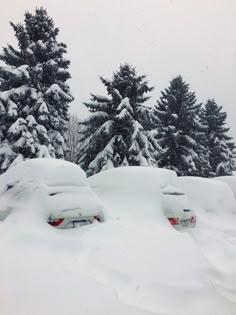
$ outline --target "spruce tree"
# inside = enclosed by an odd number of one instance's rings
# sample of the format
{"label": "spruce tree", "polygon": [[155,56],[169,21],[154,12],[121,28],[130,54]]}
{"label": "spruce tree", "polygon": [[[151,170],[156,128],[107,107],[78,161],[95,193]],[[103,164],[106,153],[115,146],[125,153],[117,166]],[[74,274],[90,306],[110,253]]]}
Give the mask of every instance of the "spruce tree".
{"label": "spruce tree", "polygon": [[75,115],[70,115],[70,118],[68,122],[67,137],[67,142],[68,150],[66,156],[66,160],[70,161],[71,162],[76,163],[79,149],[79,120],[77,116]]}
{"label": "spruce tree", "polygon": [[62,56],[66,53],[66,44],[56,42],[59,29],[55,27],[52,18],[49,17],[45,9],[39,7],[34,14],[26,12],[23,24],[15,24],[11,23],[18,43],[18,49],[10,45],[4,48],[0,58],[7,66],[0,68],[0,137],[1,142],[0,147],[0,173],[7,169],[13,160],[47,156],[59,158],[64,158],[64,154],[66,149],[65,138],[65,134],[68,118],[68,108],[69,104],[73,99],[70,94],[69,87],[66,82],[70,77],[68,70],[70,62]]}
{"label": "spruce tree", "polygon": [[[170,83],[168,88],[161,92],[161,96],[154,111],[157,119],[157,138],[163,150],[158,162],[159,167],[175,170],[178,175],[199,175],[204,172],[206,172],[208,168],[207,155],[203,145],[203,140],[204,126],[199,121],[198,115],[201,107],[201,105],[197,103],[195,93],[189,91],[189,85],[185,82],[183,80],[181,76],[176,76]],[[202,169],[202,165],[204,165],[204,171]]]}
{"label": "spruce tree", "polygon": [[198,123],[195,125],[196,129],[196,134],[195,132],[196,140],[196,151],[197,155],[195,161],[196,168],[196,172],[191,175],[193,175],[203,177],[207,177],[207,178],[212,176],[212,173],[210,163],[210,158],[208,144],[208,139],[206,138],[207,128],[206,122],[202,121],[200,117],[201,117],[201,113],[202,109],[201,107],[199,114],[195,118]]}
{"label": "spruce tree", "polygon": [[78,159],[78,164],[90,175],[97,173],[107,168],[131,165],[156,165],[156,161],[160,150],[158,143],[151,134],[151,130],[154,126],[152,114],[151,110],[144,104],[150,97],[146,94],[154,89],[149,86],[145,75],[138,75],[135,69],[128,64],[120,65],[119,71],[115,71],[111,80],[100,78],[107,91],[107,96],[91,95],[91,100],[85,104],[91,113],[90,117],[82,122],[80,126],[80,149]]}
{"label": "spruce tree", "polygon": [[202,112],[201,117],[202,122],[207,125],[206,138],[208,142],[209,157],[211,169],[211,176],[217,176],[232,175],[232,173],[235,169],[235,145],[232,139],[228,134],[229,130],[226,125],[227,114],[222,111],[222,106],[217,105],[214,99],[209,99],[206,104]]}

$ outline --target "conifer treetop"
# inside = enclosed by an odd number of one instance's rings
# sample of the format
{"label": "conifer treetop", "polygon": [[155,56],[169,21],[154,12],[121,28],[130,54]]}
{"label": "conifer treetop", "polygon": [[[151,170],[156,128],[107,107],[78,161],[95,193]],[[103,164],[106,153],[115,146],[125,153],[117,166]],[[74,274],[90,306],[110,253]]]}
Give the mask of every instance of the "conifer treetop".
{"label": "conifer treetop", "polygon": [[[23,23],[11,24],[16,36],[18,47],[14,48],[11,44],[4,47],[0,59],[7,65],[0,68],[0,136],[5,148],[10,145],[10,149],[5,151],[0,154],[0,171],[7,168],[12,159],[20,154],[25,158],[30,158],[49,155],[59,158],[64,158],[66,147],[66,136],[67,122],[69,118],[68,113],[69,104],[73,99],[66,81],[71,77],[68,69],[70,61],[63,57],[66,52],[66,45],[62,43],[57,42],[57,37],[59,30],[54,24],[53,19],[49,17],[46,10],[42,8],[37,8],[34,13],[26,12]],[[8,156],[4,152],[9,152]],[[47,149],[49,153],[45,153]]]}
{"label": "conifer treetop", "polygon": [[151,97],[147,94],[153,90],[149,85],[145,75],[138,75],[135,68],[127,64],[122,64],[118,71],[114,72],[111,79],[100,77],[101,82],[105,85],[107,92],[107,96],[103,96],[91,94],[91,99],[85,105],[91,113],[90,117],[81,122],[80,133],[80,152],[78,158],[78,162],[88,175],[91,175],[107,168],[128,165],[156,165],[156,160],[160,147],[151,132],[154,126],[154,118],[152,112],[144,103]]}

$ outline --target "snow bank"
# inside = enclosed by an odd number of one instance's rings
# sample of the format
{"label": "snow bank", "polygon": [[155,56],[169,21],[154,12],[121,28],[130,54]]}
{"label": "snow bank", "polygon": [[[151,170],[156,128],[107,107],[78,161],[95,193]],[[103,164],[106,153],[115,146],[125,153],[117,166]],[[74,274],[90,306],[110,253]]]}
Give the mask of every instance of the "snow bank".
{"label": "snow bank", "polygon": [[[183,186],[189,198],[194,202],[197,207],[196,211],[197,219],[197,226],[192,232],[192,237],[199,246],[201,253],[209,264],[209,279],[219,293],[227,299],[236,303],[236,230],[235,226],[236,218],[236,202],[232,192],[228,185],[222,182],[212,179],[184,177],[178,179]],[[232,314],[236,313],[236,304],[232,307]],[[225,310],[222,314],[228,314]]]}
{"label": "snow bank", "polygon": [[[4,221],[0,223],[0,313],[6,315],[32,315],[32,310],[35,315],[79,315],[95,315],[99,314],[132,315],[168,314],[177,315],[235,315],[236,309],[236,286],[234,280],[236,235],[225,234],[223,251],[221,245],[222,234],[216,234],[217,230],[197,228],[198,234],[176,231],[162,219],[159,196],[161,178],[154,169],[127,169],[125,180],[120,169],[116,181],[113,169],[89,178],[94,188],[106,199],[111,219],[102,224],[97,223],[71,230],[59,230],[48,225],[44,219],[42,191],[32,191],[22,205]],[[220,258],[221,270],[213,263],[216,258]],[[167,181],[177,180],[171,174]],[[220,255],[216,252],[220,243]],[[205,256],[206,248],[210,256]],[[223,227],[228,232],[227,225]],[[155,225],[151,225],[155,218]],[[213,243],[213,238],[218,241]]]}
{"label": "snow bank", "polygon": [[[36,214],[41,212],[39,199],[32,199],[0,225],[0,248],[1,252],[0,269],[0,293],[1,299],[0,312],[5,315],[31,315],[33,309],[35,315],[56,315],[75,314],[88,315],[103,314],[132,315],[170,314],[181,315],[234,315],[232,305],[218,293],[208,280],[208,271],[210,267],[201,256],[197,247],[187,233],[179,233],[170,227],[161,231],[144,229],[142,225],[133,226],[131,222],[125,221],[108,222],[104,224],[95,224],[78,229],[60,231],[46,224]],[[38,211],[31,211],[33,206]]]}

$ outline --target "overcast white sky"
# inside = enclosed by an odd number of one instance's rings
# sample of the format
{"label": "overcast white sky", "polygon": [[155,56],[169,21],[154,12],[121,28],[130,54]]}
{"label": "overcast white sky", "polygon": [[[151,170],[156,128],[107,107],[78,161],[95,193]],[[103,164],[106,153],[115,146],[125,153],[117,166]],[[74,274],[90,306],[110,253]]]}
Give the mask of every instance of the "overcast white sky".
{"label": "overcast white sky", "polygon": [[204,102],[209,98],[215,98],[216,102],[223,107],[228,114],[228,121],[231,128],[231,134],[236,138],[236,103],[235,99],[236,89],[236,0],[66,0],[8,0],[0,0],[1,8],[0,31],[1,29],[0,43],[1,47],[9,43],[15,43],[13,31],[8,21],[19,22],[23,21],[25,10],[33,11],[35,7],[43,6],[48,10],[48,14],[53,17],[55,23],[60,29],[59,39],[68,45],[68,57],[71,61],[70,71],[72,76],[71,87],[75,100],[71,107],[71,111],[78,114],[80,118],[86,117],[87,113],[81,102],[88,100],[90,92],[99,94],[104,93],[104,89],[99,80],[98,76],[111,77],[113,71],[117,69],[120,63],[128,62],[135,66],[140,74],[147,74],[151,85],[155,86],[152,102],[155,103],[160,94],[161,90],[168,86],[170,80],[178,74],[182,74],[185,80],[190,84],[191,90],[196,92],[197,97],[200,102]]}

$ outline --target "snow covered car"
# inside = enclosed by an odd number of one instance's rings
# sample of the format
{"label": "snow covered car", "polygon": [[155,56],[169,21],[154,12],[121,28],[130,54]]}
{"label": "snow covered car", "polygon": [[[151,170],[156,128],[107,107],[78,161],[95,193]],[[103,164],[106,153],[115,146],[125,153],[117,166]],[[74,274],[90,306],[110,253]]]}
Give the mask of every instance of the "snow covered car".
{"label": "snow covered car", "polygon": [[31,198],[40,190],[43,196],[42,201],[47,213],[49,224],[58,228],[71,228],[92,223],[96,220],[103,221],[103,207],[100,201],[88,185],[86,175],[78,165],[62,160],[42,158],[44,159],[33,159],[25,161],[11,168],[5,173],[0,176],[0,220],[4,220],[14,209],[18,207],[19,203],[23,203]]}
{"label": "snow covered car", "polygon": [[215,217],[220,216],[222,220],[222,214],[230,214],[236,215],[236,203],[233,192],[230,188],[225,182],[221,181],[216,178],[211,179],[199,177],[183,176],[178,178],[179,183],[186,193],[188,197],[194,204],[197,208],[197,215],[199,216],[203,214],[209,216],[209,219],[211,216]]}
{"label": "snow covered car", "polygon": [[163,205],[165,213],[171,225],[178,230],[185,228],[194,228],[196,225],[196,216],[194,211],[193,206],[190,202],[184,191],[175,185],[176,186],[167,186],[161,190],[163,195]]}
{"label": "snow covered car", "polygon": [[187,197],[178,185],[177,176],[175,172],[170,170],[153,167],[128,166],[110,169],[99,173],[88,178],[89,183],[91,187],[99,196],[107,208],[107,212],[115,212],[117,217],[123,217],[132,216],[136,221],[141,220],[147,220],[155,222],[162,220],[162,217],[174,227],[178,230],[191,227],[195,227],[196,223],[196,217]]}
{"label": "snow covered car", "polygon": [[213,180],[221,181],[221,182],[225,183],[229,186],[233,193],[236,200],[236,176],[221,176],[213,178]]}

